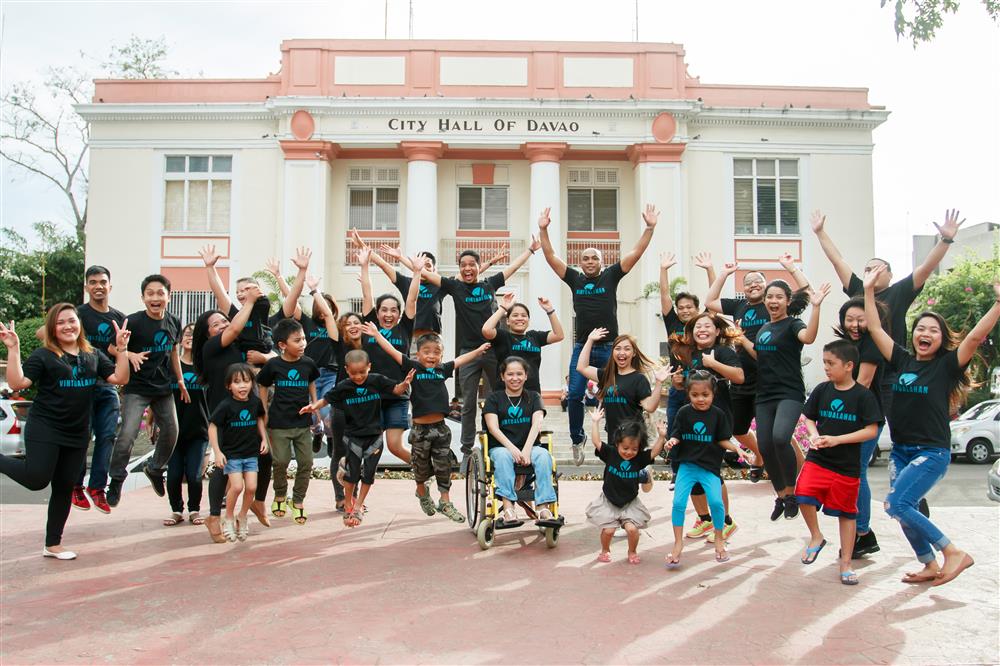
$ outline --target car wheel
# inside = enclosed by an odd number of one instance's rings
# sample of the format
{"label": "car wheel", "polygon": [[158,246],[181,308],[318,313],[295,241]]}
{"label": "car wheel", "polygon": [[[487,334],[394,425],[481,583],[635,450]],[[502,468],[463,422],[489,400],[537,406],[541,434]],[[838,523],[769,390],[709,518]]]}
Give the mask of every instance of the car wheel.
{"label": "car wheel", "polygon": [[993,448],[991,444],[988,440],[982,438],[978,438],[969,442],[966,449],[966,456],[969,461],[975,464],[988,464],[993,453]]}

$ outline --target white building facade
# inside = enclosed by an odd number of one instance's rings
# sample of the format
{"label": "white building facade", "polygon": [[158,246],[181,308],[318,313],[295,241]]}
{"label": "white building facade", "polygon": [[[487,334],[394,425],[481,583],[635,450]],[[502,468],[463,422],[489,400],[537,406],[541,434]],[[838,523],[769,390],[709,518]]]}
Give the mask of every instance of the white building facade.
{"label": "white building facade", "polygon": [[[541,209],[552,208],[550,233],[558,253],[574,264],[585,247],[600,247],[608,264],[633,245],[643,230],[641,211],[646,202],[660,209],[660,222],[647,254],[620,286],[619,328],[636,334],[643,349],[655,354],[664,338],[657,295],[646,288],[658,278],[660,252],[675,252],[679,262],[670,277],[685,276],[689,289],[703,296],[708,287],[704,272],[691,263],[696,251],[710,251],[717,265],[736,259],[744,270],[763,270],[770,278],[783,275],[776,257],[791,252],[814,282],[837,280],[808,227],[809,211],[819,207],[831,218],[827,228],[853,266],[873,255],[872,132],[889,113],[868,103],[867,89],[710,85],[688,75],[682,46],[672,44],[293,40],[282,43],[282,71],[259,80],[97,80],[94,102],[77,108],[92,127],[87,262],[106,264],[114,274],[116,307],[139,309],[138,282],[149,273],[162,272],[173,281],[175,303],[201,309],[208,288],[197,248],[209,242],[221,249],[224,281],[259,271],[270,256],[287,259],[299,244],[313,248],[313,271],[345,310],[357,307],[360,296],[348,233],[355,228],[374,246],[385,243],[411,253],[428,249],[438,256],[440,272],[453,275],[461,250],[518,255],[527,246]],[[550,297],[571,337],[572,298],[538,253],[508,284],[525,302],[534,303],[532,317],[537,326],[548,325],[536,297]],[[541,384],[550,398],[561,386],[572,346],[567,342],[547,354]],[[445,300],[445,349],[453,349],[453,307]],[[833,322],[840,299],[833,295],[824,309],[824,332]],[[376,294],[392,288],[373,267]],[[819,363],[807,368],[807,382],[821,378]],[[723,294],[733,295],[742,271]]]}

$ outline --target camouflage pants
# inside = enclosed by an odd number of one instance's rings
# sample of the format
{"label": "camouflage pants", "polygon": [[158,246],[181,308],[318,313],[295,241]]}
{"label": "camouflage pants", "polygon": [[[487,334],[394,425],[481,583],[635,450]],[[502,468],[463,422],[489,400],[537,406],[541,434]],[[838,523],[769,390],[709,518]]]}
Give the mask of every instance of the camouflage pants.
{"label": "camouflage pants", "polygon": [[451,431],[443,420],[433,424],[413,424],[408,439],[411,450],[411,463],[416,482],[421,484],[426,482],[433,475],[436,479],[439,491],[446,492],[451,488]]}

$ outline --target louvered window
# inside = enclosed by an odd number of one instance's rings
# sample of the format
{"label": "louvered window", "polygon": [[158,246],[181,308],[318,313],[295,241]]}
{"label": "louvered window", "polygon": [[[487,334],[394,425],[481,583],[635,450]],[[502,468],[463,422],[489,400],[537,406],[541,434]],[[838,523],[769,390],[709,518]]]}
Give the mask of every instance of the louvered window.
{"label": "louvered window", "polygon": [[466,187],[458,187],[458,230],[493,230],[506,231],[508,227],[508,187]]}
{"label": "louvered window", "polygon": [[348,216],[349,228],[361,231],[398,231],[399,186],[399,168],[389,166],[351,166],[348,171],[349,197],[349,212]]}
{"label": "louvered window", "polygon": [[618,190],[610,188],[578,188],[573,187],[567,191],[568,209],[568,231],[617,231],[618,213]]}
{"label": "louvered window", "polygon": [[799,200],[798,161],[786,159],[754,159],[734,159],[734,225],[736,234],[746,235],[799,234]]}

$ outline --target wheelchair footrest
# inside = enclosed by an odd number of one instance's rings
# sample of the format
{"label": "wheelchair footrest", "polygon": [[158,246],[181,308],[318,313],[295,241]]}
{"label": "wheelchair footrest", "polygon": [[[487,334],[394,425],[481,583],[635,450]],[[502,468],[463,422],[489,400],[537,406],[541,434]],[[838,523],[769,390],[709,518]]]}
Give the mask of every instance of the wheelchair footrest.
{"label": "wheelchair footrest", "polygon": [[565,519],[562,515],[558,517],[550,520],[538,520],[534,523],[539,527],[554,528],[558,529],[562,527],[565,523]]}
{"label": "wheelchair footrest", "polygon": [[523,525],[524,521],[520,520],[510,521],[505,521],[501,519],[494,522],[494,528],[498,530],[509,529],[519,527]]}

